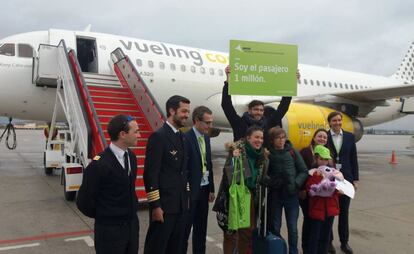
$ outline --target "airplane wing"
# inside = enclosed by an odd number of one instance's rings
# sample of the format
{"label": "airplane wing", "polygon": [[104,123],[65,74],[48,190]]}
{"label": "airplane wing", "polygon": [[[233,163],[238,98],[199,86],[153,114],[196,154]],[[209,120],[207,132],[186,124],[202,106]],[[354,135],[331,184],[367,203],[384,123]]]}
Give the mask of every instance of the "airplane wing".
{"label": "airplane wing", "polygon": [[350,92],[342,92],[331,94],[322,94],[310,96],[298,97],[294,98],[296,102],[304,102],[323,105],[340,110],[340,106],[344,104],[350,105],[358,107],[358,112],[356,116],[360,117],[364,117],[373,109],[378,106],[387,106],[388,104],[385,100],[392,99],[398,97],[409,97],[414,96],[414,87],[413,83],[408,85],[404,85],[384,87],[371,89],[361,90],[354,90]]}

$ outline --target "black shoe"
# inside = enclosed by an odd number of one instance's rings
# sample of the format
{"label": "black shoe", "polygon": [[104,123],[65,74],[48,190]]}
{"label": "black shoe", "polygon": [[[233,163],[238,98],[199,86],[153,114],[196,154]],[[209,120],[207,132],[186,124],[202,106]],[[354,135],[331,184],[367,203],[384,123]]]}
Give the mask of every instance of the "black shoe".
{"label": "black shoe", "polygon": [[341,247],[340,245],[342,251],[347,254],[353,254],[353,251],[351,247],[346,243],[342,244],[341,243]]}
{"label": "black shoe", "polygon": [[335,254],[336,252],[335,248],[332,243],[329,243],[328,246],[328,253],[331,254]]}

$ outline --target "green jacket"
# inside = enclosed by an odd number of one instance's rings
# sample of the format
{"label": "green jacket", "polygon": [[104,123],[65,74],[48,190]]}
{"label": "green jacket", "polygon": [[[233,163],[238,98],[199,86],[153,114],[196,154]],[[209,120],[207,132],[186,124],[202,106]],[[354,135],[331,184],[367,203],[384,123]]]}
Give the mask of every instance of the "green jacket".
{"label": "green jacket", "polygon": [[307,167],[301,156],[299,152],[294,149],[289,141],[287,139],[284,149],[280,150],[270,149],[268,174],[270,177],[272,183],[270,187],[273,189],[279,189],[287,192],[288,195],[293,195],[297,194],[301,187],[307,179],[308,175]]}

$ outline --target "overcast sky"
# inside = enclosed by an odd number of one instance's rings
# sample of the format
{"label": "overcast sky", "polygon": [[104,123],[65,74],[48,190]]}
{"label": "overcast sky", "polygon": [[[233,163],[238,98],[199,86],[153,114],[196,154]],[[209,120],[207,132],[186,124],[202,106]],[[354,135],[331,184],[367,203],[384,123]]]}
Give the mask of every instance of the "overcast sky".
{"label": "overcast sky", "polygon": [[[239,0],[178,1],[168,0],[109,1],[105,0],[96,1],[86,0],[57,1],[35,0],[1,1],[0,38],[18,33],[55,28],[73,30],[83,30],[88,24],[92,24],[92,31],[122,35],[139,38],[223,51],[228,52],[229,39],[237,39],[297,44],[299,48],[299,62],[304,63],[380,75],[389,76],[395,72],[414,37],[414,0],[351,0],[341,1],[335,0],[269,1],[251,0],[247,1]],[[414,130],[414,115],[395,121],[391,124],[383,125]]]}

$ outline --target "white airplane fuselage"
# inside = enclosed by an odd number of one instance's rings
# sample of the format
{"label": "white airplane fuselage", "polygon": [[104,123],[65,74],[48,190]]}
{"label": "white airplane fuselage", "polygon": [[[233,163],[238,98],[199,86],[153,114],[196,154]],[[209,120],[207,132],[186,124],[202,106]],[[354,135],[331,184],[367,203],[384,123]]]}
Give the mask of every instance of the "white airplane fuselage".
{"label": "white airplane fuselage", "polygon": [[[119,47],[130,57],[157,101],[163,110],[166,100],[172,95],[177,94],[190,98],[192,107],[203,105],[213,109],[216,127],[229,127],[228,123],[221,108],[221,92],[225,78],[224,69],[229,63],[227,53],[157,42],[99,33],[52,30],[46,31],[34,32],[15,35],[0,40],[0,45],[7,43],[12,43],[16,45],[16,52],[14,56],[0,54],[0,115],[23,119],[51,121],[57,89],[48,87],[39,87],[32,83],[32,58],[19,57],[17,44],[30,44],[36,52],[40,44],[46,44],[57,45],[61,39],[64,39],[68,48],[77,49],[76,38],[96,40],[96,51],[98,74],[114,74],[110,53]],[[298,87],[298,98],[305,96],[330,95],[341,92],[362,90],[402,84],[402,80],[333,69],[300,64],[299,68],[301,77]],[[370,126],[395,119],[406,115],[399,112],[401,108],[401,102],[397,100],[388,100],[386,106],[378,106],[365,117],[359,119],[364,126]],[[269,97],[247,96],[233,96],[233,102],[238,113],[246,110],[245,105],[253,98],[270,101]],[[59,120],[65,120],[62,113]],[[306,78],[308,84],[303,84]]]}

